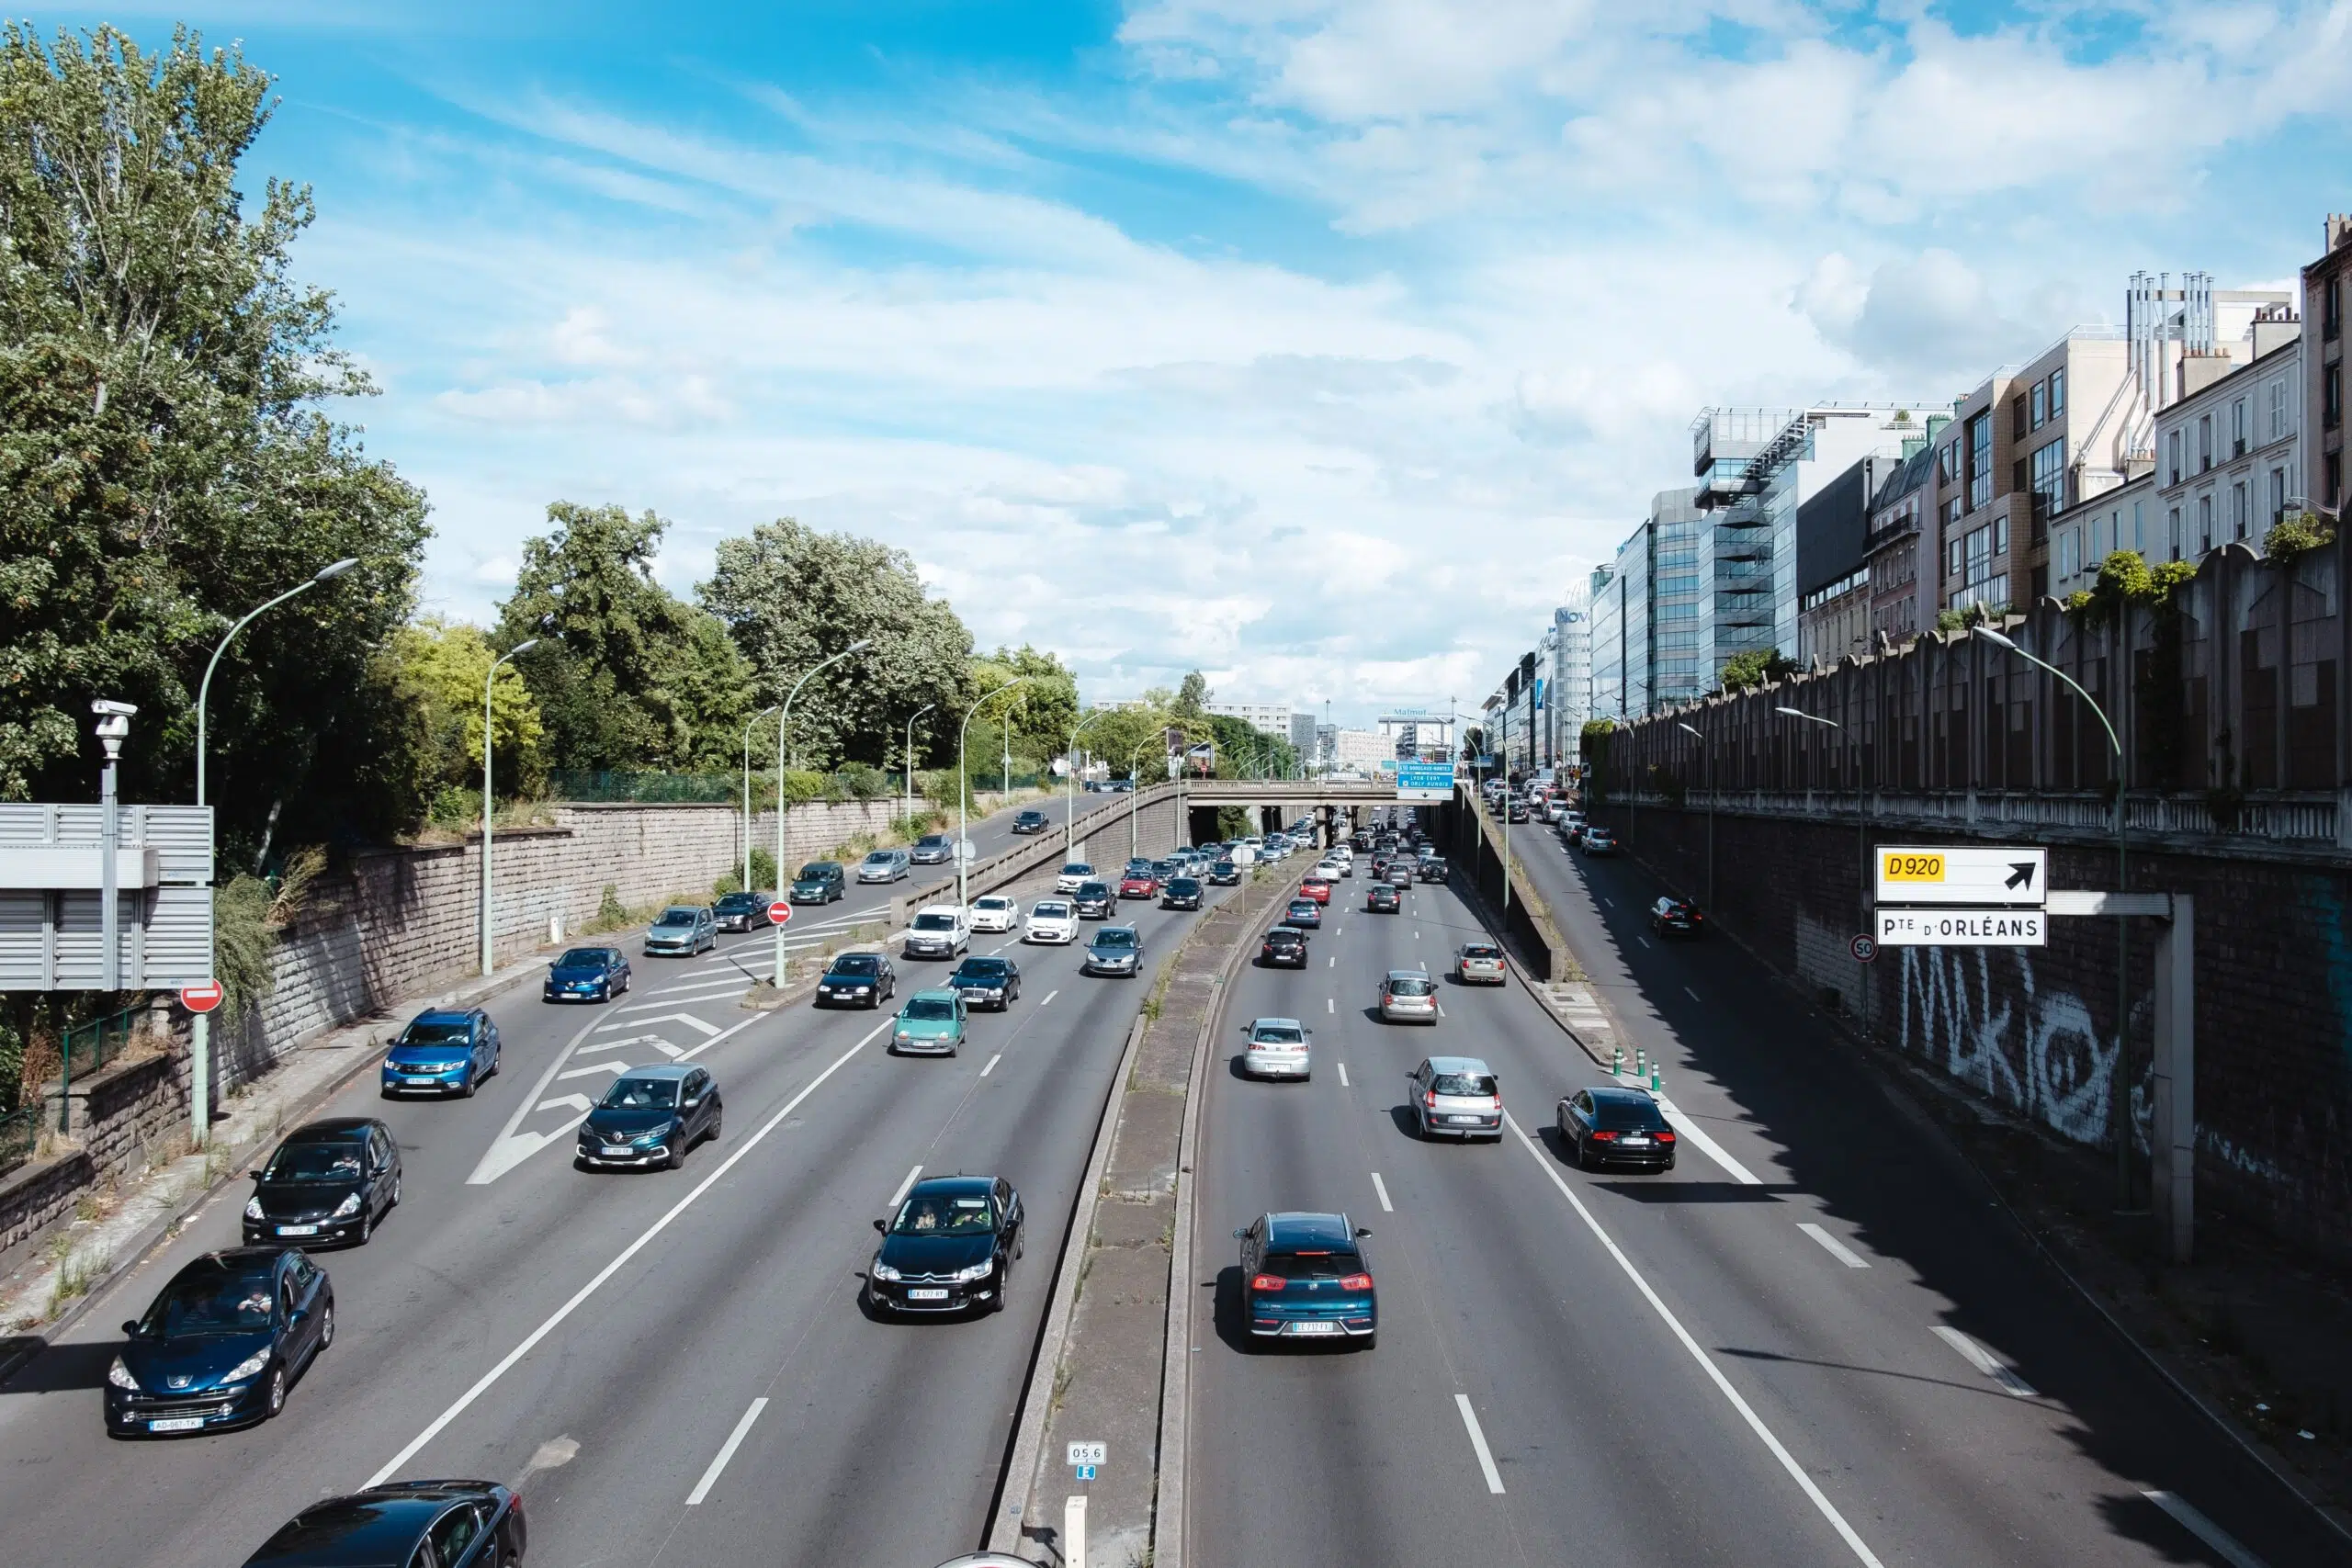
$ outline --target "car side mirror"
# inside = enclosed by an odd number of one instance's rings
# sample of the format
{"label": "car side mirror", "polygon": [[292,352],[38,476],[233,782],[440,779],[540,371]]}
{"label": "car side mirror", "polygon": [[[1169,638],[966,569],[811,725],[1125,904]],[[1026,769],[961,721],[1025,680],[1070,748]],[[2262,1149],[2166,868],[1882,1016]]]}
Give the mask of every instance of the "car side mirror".
{"label": "car side mirror", "polygon": [[257,1181],[263,1179],[263,1171],[257,1168],[248,1170],[247,1175],[253,1179]]}
{"label": "car side mirror", "polygon": [[1247,1228],[1236,1228],[1230,1233],[1235,1239],[1246,1239],[1248,1233]]}
{"label": "car side mirror", "polygon": [[1354,1231],[1354,1235],[1359,1238],[1370,1237],[1374,1234],[1369,1227],[1357,1227]]}
{"label": "car side mirror", "polygon": [[885,1220],[877,1217],[872,1222],[875,1229],[879,1233],[887,1232],[887,1224]]}
{"label": "car side mirror", "polygon": [[696,1108],[701,1103],[701,1100],[698,1096],[686,1099],[682,1103],[682,1109],[691,1110]]}
{"label": "car side mirror", "polygon": [[121,1331],[126,1337],[136,1337],[140,1336],[141,1326],[137,1320],[125,1320],[121,1325]]}

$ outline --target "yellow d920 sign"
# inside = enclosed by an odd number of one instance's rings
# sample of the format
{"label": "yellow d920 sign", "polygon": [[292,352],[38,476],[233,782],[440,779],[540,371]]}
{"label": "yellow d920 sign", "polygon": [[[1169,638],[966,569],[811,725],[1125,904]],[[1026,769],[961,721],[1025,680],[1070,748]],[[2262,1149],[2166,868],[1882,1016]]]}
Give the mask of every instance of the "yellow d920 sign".
{"label": "yellow d920 sign", "polygon": [[1962,905],[1982,908],[2037,908],[2044,905],[2047,889],[2047,850],[2040,846],[1878,846],[1875,854],[1875,901],[1882,906]]}

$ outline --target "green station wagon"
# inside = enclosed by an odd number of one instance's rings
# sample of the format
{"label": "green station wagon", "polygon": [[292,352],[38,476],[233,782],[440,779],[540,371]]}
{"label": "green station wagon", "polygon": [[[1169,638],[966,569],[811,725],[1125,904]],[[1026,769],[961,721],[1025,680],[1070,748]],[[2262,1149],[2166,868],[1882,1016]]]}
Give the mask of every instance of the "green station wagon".
{"label": "green station wagon", "polygon": [[898,1014],[889,1049],[899,1054],[956,1055],[966,1039],[967,1012],[965,1001],[956,991],[934,988],[914,992]]}

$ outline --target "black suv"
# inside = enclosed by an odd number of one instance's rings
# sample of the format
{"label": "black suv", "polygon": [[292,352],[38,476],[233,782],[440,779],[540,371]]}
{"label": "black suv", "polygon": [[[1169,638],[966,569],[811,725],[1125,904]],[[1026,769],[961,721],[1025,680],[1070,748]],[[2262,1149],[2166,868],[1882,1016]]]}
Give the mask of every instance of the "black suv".
{"label": "black suv", "polygon": [[1219,886],[1238,886],[1241,879],[1240,867],[1228,857],[1220,857],[1209,866],[1206,875],[1207,883]]}
{"label": "black suv", "polygon": [[1261,966],[1285,966],[1305,969],[1308,962],[1307,939],[1304,931],[1293,927],[1276,927],[1267,931],[1261,942],[1260,960]]}
{"label": "black suv", "polygon": [[1035,809],[1023,809],[1016,814],[1011,826],[1011,832],[1026,835],[1044,833],[1048,828],[1047,818],[1042,811]]}
{"label": "black suv", "polygon": [[1650,923],[1654,933],[1663,937],[1670,933],[1697,937],[1703,931],[1703,916],[1696,905],[1689,899],[1661,896],[1650,910]]}

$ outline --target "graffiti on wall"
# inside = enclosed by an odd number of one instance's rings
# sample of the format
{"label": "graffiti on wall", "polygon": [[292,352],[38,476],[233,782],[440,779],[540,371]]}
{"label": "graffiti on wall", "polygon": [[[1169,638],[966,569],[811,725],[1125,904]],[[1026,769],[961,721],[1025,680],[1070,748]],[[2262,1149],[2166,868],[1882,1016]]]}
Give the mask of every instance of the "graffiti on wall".
{"label": "graffiti on wall", "polygon": [[1901,951],[1899,1044],[1939,1062],[1946,1072],[2076,1141],[2094,1144],[2106,1141],[2116,1057],[2116,1043],[2097,1033],[2087,1005],[2075,993],[2041,987],[2029,949],[1905,947]]}

